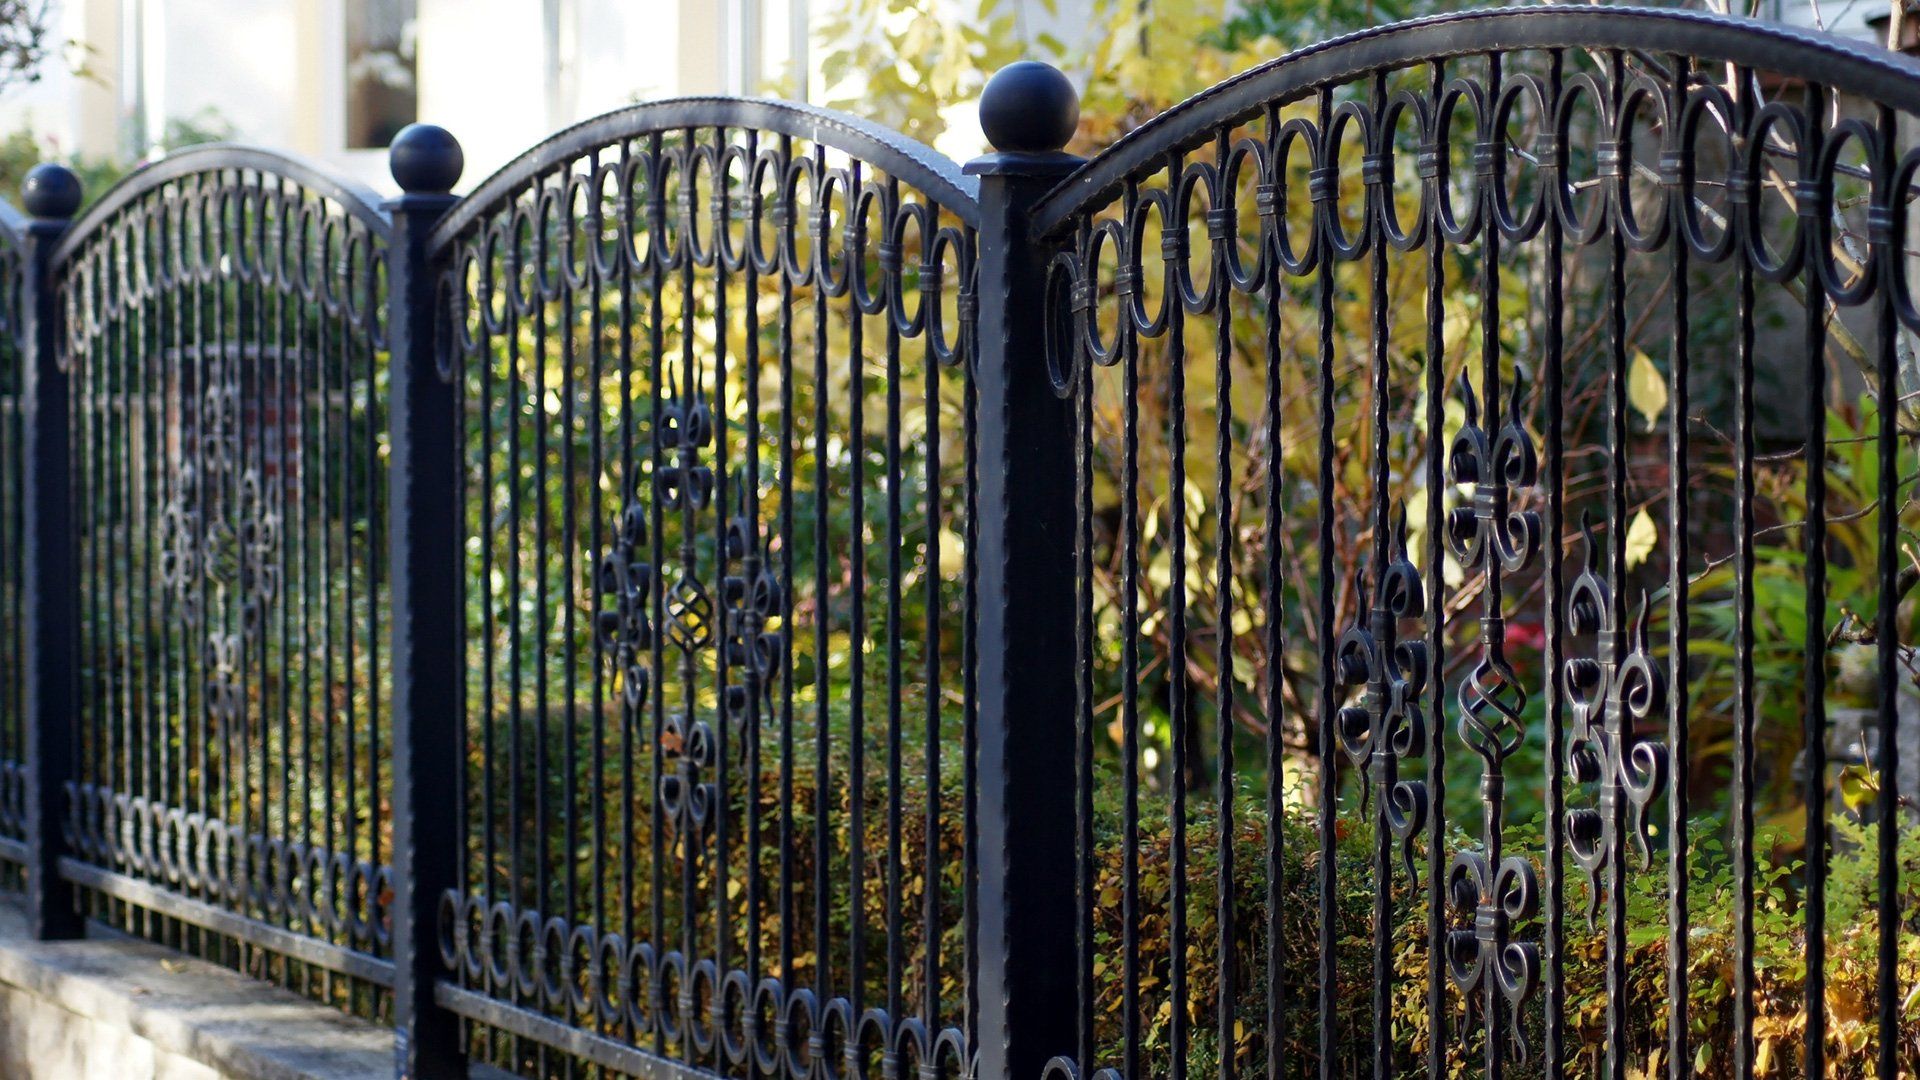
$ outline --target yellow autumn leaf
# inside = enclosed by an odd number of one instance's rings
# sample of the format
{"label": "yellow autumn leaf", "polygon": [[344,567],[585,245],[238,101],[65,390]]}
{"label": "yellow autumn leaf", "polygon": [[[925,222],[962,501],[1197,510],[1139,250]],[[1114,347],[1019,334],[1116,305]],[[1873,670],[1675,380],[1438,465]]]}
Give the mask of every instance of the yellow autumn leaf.
{"label": "yellow autumn leaf", "polygon": [[1627,532],[1624,551],[1626,566],[1631,569],[1644,562],[1656,547],[1658,540],[1658,530],[1652,518],[1644,508],[1636,515]]}
{"label": "yellow autumn leaf", "polygon": [[1646,419],[1648,431],[1654,428],[1665,411],[1669,401],[1669,392],[1663,376],[1649,356],[1642,350],[1635,347],[1628,374],[1628,396],[1630,405]]}

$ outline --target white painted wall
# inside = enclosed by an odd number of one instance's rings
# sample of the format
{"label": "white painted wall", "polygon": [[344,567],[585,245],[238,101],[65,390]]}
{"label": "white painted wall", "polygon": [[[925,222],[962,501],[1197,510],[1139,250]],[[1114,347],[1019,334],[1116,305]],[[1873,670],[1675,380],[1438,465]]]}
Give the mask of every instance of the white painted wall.
{"label": "white painted wall", "polygon": [[[559,128],[639,100],[685,94],[763,92],[778,80],[800,95],[817,98],[823,93],[799,28],[838,0],[418,0],[419,117],[452,130],[467,149],[469,186]],[[0,132],[32,129],[55,155],[123,156],[141,125],[130,122],[138,110],[151,137],[157,139],[168,121],[211,110],[234,128],[238,139],[307,155],[383,190],[390,187],[382,152],[344,150],[344,0],[56,0],[59,31],[83,49],[89,74],[81,78],[59,62],[49,66],[43,82],[0,98]],[[1051,16],[1039,0],[1010,0],[1025,34],[1051,33],[1070,41],[1087,32],[1091,0],[1059,0]],[[954,134],[941,147],[963,158],[980,149],[971,101],[954,104]],[[810,86],[789,81],[796,70],[815,75]],[[144,19],[144,49],[133,26]]]}

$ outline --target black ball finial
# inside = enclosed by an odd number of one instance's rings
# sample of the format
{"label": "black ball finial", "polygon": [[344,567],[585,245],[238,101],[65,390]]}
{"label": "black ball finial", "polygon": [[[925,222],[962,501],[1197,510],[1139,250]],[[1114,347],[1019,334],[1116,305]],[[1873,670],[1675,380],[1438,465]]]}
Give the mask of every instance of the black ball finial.
{"label": "black ball finial", "polygon": [[1075,133],[1079,115],[1078,94],[1064,73],[1046,63],[1029,60],[1016,62],[1001,69],[990,79],[983,93],[979,110],[983,133],[996,151],[1015,153],[1048,153],[1062,150]]}
{"label": "black ball finial", "polygon": [[80,207],[83,195],[81,182],[74,172],[66,166],[54,163],[42,163],[29,170],[22,183],[21,194],[25,208],[34,218],[51,219],[69,219]]}
{"label": "black ball finial", "polygon": [[464,169],[464,153],[459,143],[450,132],[436,125],[414,123],[406,126],[395,135],[389,147],[390,173],[403,191],[412,194],[446,194],[457,183]]}

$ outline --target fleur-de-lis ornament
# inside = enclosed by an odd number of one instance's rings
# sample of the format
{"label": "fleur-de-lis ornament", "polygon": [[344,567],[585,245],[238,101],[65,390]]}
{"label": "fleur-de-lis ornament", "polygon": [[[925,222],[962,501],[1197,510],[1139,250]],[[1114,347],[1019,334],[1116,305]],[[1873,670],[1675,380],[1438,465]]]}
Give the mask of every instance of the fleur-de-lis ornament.
{"label": "fleur-de-lis ornament", "polygon": [[1567,659],[1562,676],[1572,715],[1572,735],[1566,754],[1566,774],[1577,783],[1596,787],[1596,806],[1570,809],[1566,814],[1567,837],[1573,858],[1589,879],[1589,925],[1593,924],[1600,902],[1600,871],[1618,846],[1631,838],[1649,868],[1653,858],[1649,810],[1666,790],[1669,764],[1667,746],[1638,737],[1639,726],[1666,711],[1667,678],[1649,648],[1648,599],[1644,596],[1630,636],[1618,633],[1613,592],[1599,568],[1602,556],[1589,517],[1583,515],[1586,566],[1568,594],[1569,631],[1576,636],[1596,635],[1595,655]]}
{"label": "fleur-de-lis ornament", "polygon": [[1450,978],[1467,993],[1484,987],[1489,978],[1510,1007],[1517,1008],[1539,987],[1541,958],[1535,944],[1512,940],[1513,923],[1534,917],[1539,911],[1539,887],[1533,864],[1523,856],[1506,856],[1497,868],[1478,852],[1455,854],[1448,867],[1448,894],[1455,908],[1474,910],[1472,930],[1455,929],[1448,934],[1447,959]]}
{"label": "fleur-de-lis ornament", "polygon": [[[1516,365],[1507,403],[1505,421],[1491,437],[1480,421],[1480,402],[1464,371],[1457,382],[1465,407],[1465,423],[1449,448],[1448,463],[1452,484],[1473,488],[1472,505],[1450,509],[1446,524],[1448,545],[1463,566],[1471,569],[1480,566],[1489,547],[1495,552],[1502,570],[1517,572],[1530,563],[1541,545],[1541,524],[1537,511],[1509,511],[1512,492],[1537,484],[1537,455],[1520,413],[1528,379],[1524,367]],[[1489,403],[1489,420],[1494,406]]]}
{"label": "fleur-de-lis ornament", "polygon": [[733,484],[735,511],[728,524],[725,547],[729,563],[740,567],[739,572],[728,574],[723,580],[723,603],[725,607],[725,650],[731,679],[723,697],[727,717],[738,728],[748,721],[752,701],[770,694],[772,678],[778,673],[782,652],[782,635],[766,628],[783,613],[784,597],[778,578],[772,573],[763,540],[757,540],[757,525],[745,507],[745,483],[736,475]]}
{"label": "fleur-de-lis ornament", "polygon": [[[1498,1060],[1491,1033],[1500,1027],[1499,1004],[1514,1012],[1540,988],[1540,958],[1536,942],[1514,940],[1514,924],[1538,914],[1538,875],[1527,857],[1501,855],[1501,833],[1504,823],[1504,762],[1522,746],[1528,693],[1506,657],[1501,576],[1528,568],[1540,549],[1541,527],[1537,512],[1510,508],[1516,491],[1537,483],[1537,456],[1520,411],[1527,387],[1526,370],[1516,365],[1500,430],[1491,434],[1481,423],[1480,403],[1464,372],[1458,382],[1467,419],[1448,452],[1449,479],[1456,487],[1471,488],[1470,505],[1450,510],[1445,539],[1465,570],[1484,570],[1487,578],[1481,620],[1481,656],[1458,690],[1460,738],[1482,759],[1483,852],[1460,852],[1448,863],[1448,897],[1457,916],[1472,919],[1472,928],[1451,930],[1447,943],[1449,976],[1470,1001],[1475,993],[1483,994],[1489,1026],[1489,1061]],[[1526,1050],[1518,1024],[1509,1025],[1515,1057],[1524,1058]],[[1497,388],[1498,371],[1489,358],[1486,379]],[[1487,417],[1496,415],[1490,400]]]}
{"label": "fleur-de-lis ornament", "polygon": [[1337,733],[1343,752],[1370,780],[1366,796],[1378,806],[1376,828],[1389,832],[1398,842],[1409,880],[1417,882],[1412,843],[1427,820],[1430,801],[1424,781],[1399,778],[1400,761],[1425,755],[1428,729],[1421,702],[1428,676],[1428,653],[1423,640],[1399,641],[1399,622],[1425,614],[1425,593],[1419,574],[1407,553],[1405,507],[1397,510],[1388,549],[1390,557],[1369,605],[1365,580],[1358,585],[1361,620],[1343,634],[1337,645],[1337,670],[1345,687],[1366,687],[1362,703],[1342,708],[1337,715]]}
{"label": "fleur-de-lis ornament", "polygon": [[[666,638],[680,654],[682,675],[688,688],[681,708],[663,720],[659,753],[670,768],[660,779],[659,800],[664,819],[691,841],[700,837],[719,797],[714,785],[703,778],[716,761],[716,742],[710,722],[697,712],[691,688],[696,668],[694,654],[712,646],[715,636],[716,605],[699,575],[693,538],[699,527],[697,519],[711,505],[715,475],[702,458],[714,435],[713,420],[700,379],[688,378],[684,394],[677,380],[670,389],[670,401],[664,405],[656,442],[669,459],[658,475],[657,487],[663,506],[681,514],[680,554],[672,585],[665,596]],[[689,842],[688,852],[698,847]]]}
{"label": "fleur-de-lis ornament", "polygon": [[615,523],[613,547],[601,559],[598,572],[598,590],[604,603],[595,620],[600,653],[621,677],[625,703],[630,713],[637,716],[648,699],[651,687],[651,672],[646,663],[653,641],[650,605],[654,569],[643,557],[648,534],[646,509],[637,503],[629,503],[620,513]]}

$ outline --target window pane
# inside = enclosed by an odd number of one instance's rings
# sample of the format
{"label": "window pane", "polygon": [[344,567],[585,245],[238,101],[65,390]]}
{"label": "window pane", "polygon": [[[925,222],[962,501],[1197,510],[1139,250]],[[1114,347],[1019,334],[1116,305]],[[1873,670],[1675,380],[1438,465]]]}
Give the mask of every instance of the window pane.
{"label": "window pane", "polygon": [[416,27],[416,0],[346,0],[346,147],[353,149],[386,147],[399,129],[416,119],[417,99],[415,31]]}

